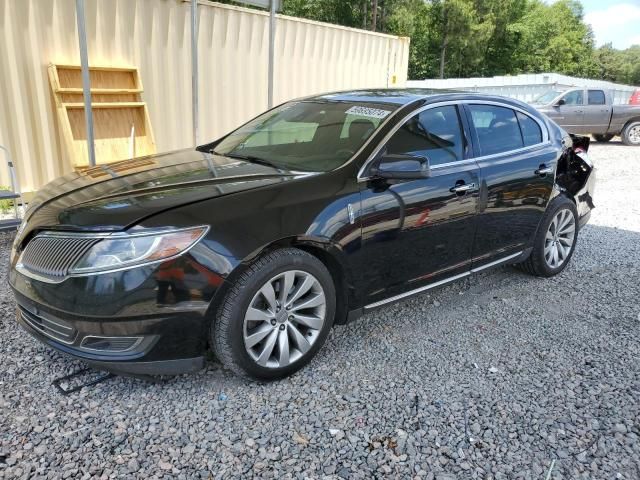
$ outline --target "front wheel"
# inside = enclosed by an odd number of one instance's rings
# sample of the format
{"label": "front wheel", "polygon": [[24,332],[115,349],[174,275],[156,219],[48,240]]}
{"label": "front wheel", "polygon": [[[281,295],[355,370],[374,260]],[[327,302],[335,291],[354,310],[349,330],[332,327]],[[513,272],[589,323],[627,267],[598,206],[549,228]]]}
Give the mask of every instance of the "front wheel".
{"label": "front wheel", "polygon": [[219,307],[212,325],[210,342],[217,357],[225,366],[244,376],[265,380],[279,379],[291,374],[307,364],[322,346],[333,324],[335,309],[335,289],[331,275],[322,262],[309,253],[294,248],[286,248],[273,251],[259,258],[244,272],[236,280]]}
{"label": "front wheel", "polygon": [[570,199],[564,196],[560,196],[553,199],[542,219],[535,237],[532,251],[528,259],[518,265],[523,270],[533,275],[544,277],[550,277],[558,274],[564,270],[572,257],[577,240],[578,230],[578,219],[576,206]]}
{"label": "front wheel", "polygon": [[640,146],[640,121],[636,121],[628,124],[623,130],[621,136],[622,140],[625,145],[634,146]]}

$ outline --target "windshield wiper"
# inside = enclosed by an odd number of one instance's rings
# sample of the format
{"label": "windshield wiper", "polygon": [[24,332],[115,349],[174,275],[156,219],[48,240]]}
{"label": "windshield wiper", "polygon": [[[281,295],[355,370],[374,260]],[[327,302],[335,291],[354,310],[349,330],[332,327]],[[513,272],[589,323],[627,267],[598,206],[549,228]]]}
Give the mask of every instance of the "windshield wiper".
{"label": "windshield wiper", "polygon": [[238,159],[275,168],[279,170],[282,168],[269,161],[262,158],[250,155],[245,155],[234,153],[230,153],[222,154],[212,151],[212,153],[226,157],[231,158]]}

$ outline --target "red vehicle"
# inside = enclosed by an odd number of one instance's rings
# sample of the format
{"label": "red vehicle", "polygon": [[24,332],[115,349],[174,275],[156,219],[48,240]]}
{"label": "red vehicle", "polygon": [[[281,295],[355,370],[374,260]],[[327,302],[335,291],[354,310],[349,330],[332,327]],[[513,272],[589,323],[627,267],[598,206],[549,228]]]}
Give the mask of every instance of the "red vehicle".
{"label": "red vehicle", "polygon": [[640,89],[637,89],[631,96],[628,103],[632,105],[640,105]]}

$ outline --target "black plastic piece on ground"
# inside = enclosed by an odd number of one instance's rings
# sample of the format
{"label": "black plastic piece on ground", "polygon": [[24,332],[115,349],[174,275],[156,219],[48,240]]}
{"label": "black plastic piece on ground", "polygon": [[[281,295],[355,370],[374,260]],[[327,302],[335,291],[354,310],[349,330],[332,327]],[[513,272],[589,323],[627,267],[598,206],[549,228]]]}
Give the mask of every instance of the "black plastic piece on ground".
{"label": "black plastic piece on ground", "polygon": [[76,385],[72,387],[64,388],[62,387],[62,383],[90,372],[97,372],[90,368],[83,368],[65,376],[59,378],[52,381],[52,385],[54,385],[61,394],[66,395],[81,390],[82,388],[95,385],[115,376],[113,373],[105,373],[87,382]]}
{"label": "black plastic piece on ground", "polygon": [[6,220],[0,220],[0,231],[5,231],[16,230],[19,226],[21,224],[21,220],[19,219],[8,219]]}
{"label": "black plastic piece on ground", "polygon": [[13,191],[0,189],[0,199],[4,200],[7,199],[15,199],[20,197],[20,195]]}

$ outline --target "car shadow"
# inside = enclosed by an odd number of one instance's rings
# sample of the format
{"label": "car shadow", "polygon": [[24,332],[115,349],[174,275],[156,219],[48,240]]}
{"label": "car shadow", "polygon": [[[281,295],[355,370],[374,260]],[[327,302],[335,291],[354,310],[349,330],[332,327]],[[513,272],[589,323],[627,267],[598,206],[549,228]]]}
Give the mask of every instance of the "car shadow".
{"label": "car shadow", "polygon": [[610,147],[617,148],[637,148],[637,147],[625,145],[621,140],[620,137],[616,137],[608,142],[598,142],[592,138],[590,144],[590,148],[606,148]]}

